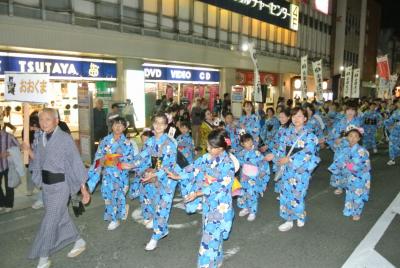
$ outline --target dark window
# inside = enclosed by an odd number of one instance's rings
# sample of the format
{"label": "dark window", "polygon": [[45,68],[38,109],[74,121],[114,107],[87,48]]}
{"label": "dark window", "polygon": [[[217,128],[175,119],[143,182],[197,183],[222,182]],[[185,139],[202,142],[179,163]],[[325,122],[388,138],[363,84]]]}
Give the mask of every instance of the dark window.
{"label": "dark window", "polygon": [[314,19],[311,17],[309,17],[309,27],[313,28],[314,23]]}

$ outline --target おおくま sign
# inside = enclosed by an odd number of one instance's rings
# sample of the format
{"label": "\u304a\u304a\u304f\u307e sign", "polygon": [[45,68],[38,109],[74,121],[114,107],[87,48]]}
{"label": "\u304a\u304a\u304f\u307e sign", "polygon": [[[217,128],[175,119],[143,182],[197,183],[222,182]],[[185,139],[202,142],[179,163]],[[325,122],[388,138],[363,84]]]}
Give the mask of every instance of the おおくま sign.
{"label": "\u304a\u304a\u304f\u307e sign", "polygon": [[6,100],[25,102],[42,103],[47,103],[49,100],[49,85],[50,87],[49,78],[49,74],[37,73],[28,73],[6,72],[5,75],[4,86],[5,84],[5,91],[4,96]]}

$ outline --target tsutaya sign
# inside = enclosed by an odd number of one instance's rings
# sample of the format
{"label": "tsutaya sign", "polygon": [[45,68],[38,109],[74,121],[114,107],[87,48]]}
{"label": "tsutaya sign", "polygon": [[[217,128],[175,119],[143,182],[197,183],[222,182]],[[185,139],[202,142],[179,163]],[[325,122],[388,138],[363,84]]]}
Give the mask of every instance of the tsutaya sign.
{"label": "tsutaya sign", "polygon": [[144,74],[146,81],[165,81],[188,82],[211,83],[219,83],[220,77],[219,70],[214,69],[202,68],[188,67],[182,66],[164,65],[148,64],[144,64]]}
{"label": "tsutaya sign", "polygon": [[299,6],[288,2],[284,0],[198,0],[224,9],[225,9],[250,17],[284,28],[295,31],[297,31],[299,26]]}
{"label": "tsutaya sign", "polygon": [[111,60],[92,59],[84,58],[69,57],[49,55],[26,54],[18,53],[12,53],[0,52],[0,75],[3,75],[7,71],[27,73],[46,73],[50,75],[50,78],[86,79],[93,80],[116,80],[116,62]]}

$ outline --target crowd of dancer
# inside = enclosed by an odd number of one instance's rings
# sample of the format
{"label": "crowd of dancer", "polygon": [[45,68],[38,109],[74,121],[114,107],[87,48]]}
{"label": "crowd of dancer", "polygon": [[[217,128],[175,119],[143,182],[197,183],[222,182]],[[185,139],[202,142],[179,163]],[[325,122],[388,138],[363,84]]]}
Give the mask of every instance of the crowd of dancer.
{"label": "crowd of dancer", "polygon": [[[82,166],[71,158],[77,153],[69,145],[69,139],[60,134],[53,113],[49,108],[39,115],[42,131],[35,146],[31,152],[34,182],[49,184],[43,188],[45,208],[59,205],[62,199],[52,203],[54,182],[67,182],[60,190],[67,194],[81,189],[86,204],[97,185],[101,181],[101,192],[105,203],[104,220],[109,221],[108,230],[114,230],[128,217],[129,209],[127,198],[138,199],[140,203],[142,223],[154,232],[144,250],[151,251],[158,247],[158,242],[169,233],[168,223],[174,197],[179,194],[184,198],[186,213],[202,213],[202,235],[198,257],[198,267],[220,267],[223,262],[223,241],[228,238],[234,219],[234,202],[240,209],[238,217],[246,217],[250,223],[256,219],[258,211],[258,201],[271,187],[272,182],[279,201],[279,214],[283,222],[278,228],[281,232],[289,231],[295,224],[302,228],[307,222],[306,204],[305,200],[313,172],[320,162],[320,149],[332,150],[334,154],[333,160],[328,169],[331,173],[330,183],[336,195],[345,194],[343,214],[358,222],[369,196],[371,176],[369,153],[377,153],[379,143],[389,141],[389,165],[393,165],[400,154],[400,101],[387,102],[380,100],[345,100],[341,103],[333,102],[307,102],[295,104],[289,101],[285,104],[281,98],[276,109],[268,108],[265,114],[262,109],[255,110],[253,102],[244,101],[242,117],[235,119],[230,110],[214,115],[210,110],[193,108],[194,116],[201,116],[201,124],[191,136],[191,114],[170,107],[167,112],[159,112],[152,118],[152,128],[144,130],[141,135],[142,145],[139,150],[135,142],[124,135],[128,123],[124,117],[115,117],[112,122],[112,132],[100,142],[93,164],[84,178],[76,180],[82,176]],[[62,227],[60,221],[72,223],[64,211],[46,210],[46,214],[31,254],[32,258],[40,257],[38,268],[42,268],[51,263],[47,257],[66,243],[76,242],[69,256],[75,257],[85,250],[86,243],[74,232],[74,237],[65,235],[64,241],[55,241]],[[55,132],[54,138],[68,140],[63,158],[66,165],[62,168],[53,161],[59,155],[49,156],[47,148],[53,144],[47,134]],[[43,117],[55,122],[47,132]],[[58,217],[56,223],[48,221],[53,214]],[[44,228],[51,229],[52,234],[44,233]]]}

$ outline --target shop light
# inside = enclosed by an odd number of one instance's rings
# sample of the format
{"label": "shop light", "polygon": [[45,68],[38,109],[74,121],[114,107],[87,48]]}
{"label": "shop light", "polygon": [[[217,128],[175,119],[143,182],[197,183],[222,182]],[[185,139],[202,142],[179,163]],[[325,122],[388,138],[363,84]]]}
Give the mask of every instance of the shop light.
{"label": "shop light", "polygon": [[343,72],[345,68],[344,66],[340,66],[340,71]]}
{"label": "shop light", "polygon": [[294,82],[294,88],[296,89],[300,89],[301,87],[301,80],[300,79],[296,79]]}
{"label": "shop light", "polygon": [[327,81],[323,81],[322,84],[322,89],[325,90],[326,90],[328,86],[328,82]]}
{"label": "shop light", "polygon": [[241,48],[243,52],[247,52],[249,50],[250,46],[248,43],[243,43],[245,44],[242,44]]}
{"label": "shop light", "polygon": [[[144,67],[161,67],[172,68],[181,69],[196,70],[213,71],[221,71],[218,69],[209,68],[203,67],[195,67],[185,66],[175,65],[157,64],[149,63],[145,63],[141,65]],[[159,79],[158,82],[160,82]]]}

